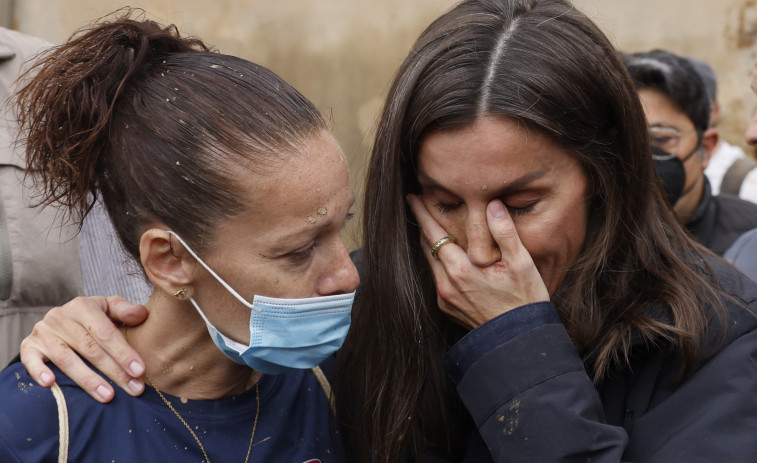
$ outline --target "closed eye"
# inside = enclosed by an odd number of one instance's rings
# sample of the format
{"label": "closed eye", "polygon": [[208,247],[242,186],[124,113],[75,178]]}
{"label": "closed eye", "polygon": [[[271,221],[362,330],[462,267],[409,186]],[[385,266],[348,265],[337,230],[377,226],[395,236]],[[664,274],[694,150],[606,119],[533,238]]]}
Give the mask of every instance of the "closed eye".
{"label": "closed eye", "polygon": [[306,248],[294,251],[286,256],[295,261],[301,261],[305,260],[310,257],[312,253],[318,245],[318,242],[314,242]]}
{"label": "closed eye", "polygon": [[534,205],[528,205],[530,206],[520,207],[515,207],[507,206],[508,210],[512,216],[516,217],[517,216],[522,216],[531,213],[534,209]]}
{"label": "closed eye", "polygon": [[[434,205],[440,212],[444,214],[453,212],[459,209],[462,205],[462,203],[446,203],[438,202]],[[512,216],[522,216],[530,213],[534,210],[534,206],[532,203],[531,205],[520,207],[506,206],[508,210]]]}
{"label": "closed eye", "polygon": [[449,213],[453,212],[457,210],[461,207],[462,203],[448,203],[436,202],[435,207],[442,213]]}

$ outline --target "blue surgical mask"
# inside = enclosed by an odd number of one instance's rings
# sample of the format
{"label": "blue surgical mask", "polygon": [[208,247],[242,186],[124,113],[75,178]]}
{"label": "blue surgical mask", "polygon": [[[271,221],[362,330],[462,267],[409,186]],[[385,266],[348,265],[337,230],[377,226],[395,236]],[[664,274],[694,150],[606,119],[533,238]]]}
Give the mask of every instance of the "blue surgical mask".
{"label": "blue surgical mask", "polygon": [[194,253],[188,245],[174,232],[170,232],[200,264],[240,302],[252,311],[249,322],[250,338],[248,346],[230,339],[213,326],[194,299],[189,299],[205,322],[211,337],[220,350],[235,362],[246,365],[265,374],[279,374],[291,369],[309,369],[321,363],[341,347],[348,332],[355,293],[320,297],[285,299],[254,295],[252,303],[243,298]]}

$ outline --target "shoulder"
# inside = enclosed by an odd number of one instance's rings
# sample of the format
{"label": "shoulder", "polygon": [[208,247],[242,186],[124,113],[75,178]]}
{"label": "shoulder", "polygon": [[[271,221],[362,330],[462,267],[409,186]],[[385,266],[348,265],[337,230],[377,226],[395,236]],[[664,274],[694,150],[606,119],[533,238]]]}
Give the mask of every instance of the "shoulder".
{"label": "shoulder", "polygon": [[[716,283],[720,290],[726,295],[736,299],[746,305],[753,305],[757,303],[757,284],[746,276],[725,259],[710,256],[705,259],[713,274],[708,278]],[[751,233],[747,239],[757,241],[757,234]]]}
{"label": "shoulder", "polygon": [[713,197],[718,206],[718,212],[721,217],[726,217],[732,223],[738,225],[743,224],[747,224],[747,229],[749,229],[757,227],[757,204],[739,197],[727,194],[721,194]]}
{"label": "shoulder", "polygon": [[726,194],[723,194],[713,197],[713,202],[715,213],[714,229],[712,231],[712,242],[707,246],[721,256],[736,240],[741,235],[757,227],[757,204],[745,200],[738,197]]}
{"label": "shoulder", "polygon": [[46,456],[57,455],[58,439],[58,411],[55,399],[50,389],[39,386],[29,377],[21,363],[13,363],[0,373],[0,447],[0,455],[14,455],[21,461],[42,461]]}
{"label": "shoulder", "polygon": [[11,364],[0,373],[0,401],[2,404],[2,412],[4,416],[15,413],[38,410],[48,411],[56,409],[55,400],[50,389],[39,386],[28,374],[22,364],[19,362]]}
{"label": "shoulder", "polygon": [[4,93],[14,90],[16,84],[14,83],[19,76],[30,64],[30,60],[38,54],[51,46],[51,44],[40,38],[32,36],[6,28],[0,27],[0,87]]}
{"label": "shoulder", "polygon": [[757,203],[757,168],[754,168],[747,173],[741,185],[741,188],[739,192],[739,197],[749,201]]}
{"label": "shoulder", "polygon": [[726,252],[723,257],[732,263],[733,265],[752,279],[757,281],[757,229],[754,229],[741,235]]}
{"label": "shoulder", "polygon": [[[707,262],[713,274],[711,278],[723,295],[723,302],[726,311],[725,316],[726,320],[725,337],[722,341],[724,346],[744,335],[753,331],[757,332],[757,284],[729,263],[722,259],[713,257],[708,257]],[[716,332],[720,332],[724,330],[711,329],[709,335],[713,337]],[[714,320],[711,325],[716,324]],[[712,329],[718,326],[711,326]]]}
{"label": "shoulder", "polygon": [[[270,389],[282,403],[291,403],[293,415],[308,414],[322,416],[327,418],[330,413],[329,397],[331,393],[331,383],[335,361],[333,355],[316,368],[305,370],[291,370],[280,375],[272,376],[264,376],[260,386]],[[301,405],[307,403],[306,409],[301,409]]]}
{"label": "shoulder", "polygon": [[41,38],[29,35],[10,29],[4,27],[0,27],[0,45],[4,48],[8,48],[20,55],[21,60],[25,60],[39,52],[41,50],[51,45],[50,43]]}

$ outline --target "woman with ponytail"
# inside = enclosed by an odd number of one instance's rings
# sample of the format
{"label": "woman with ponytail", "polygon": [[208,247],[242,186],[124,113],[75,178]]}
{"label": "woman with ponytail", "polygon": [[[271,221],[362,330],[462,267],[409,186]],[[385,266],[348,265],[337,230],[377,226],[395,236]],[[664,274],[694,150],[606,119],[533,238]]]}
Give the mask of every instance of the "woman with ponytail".
{"label": "woman with ponytail", "polygon": [[339,235],[353,201],[344,156],[315,106],[271,71],[242,59],[211,52],[200,40],[181,37],[174,26],[164,27],[126,11],[75,34],[68,42],[47,52],[31,70],[33,77],[19,93],[17,106],[30,172],[38,182],[41,205],[59,205],[79,223],[101,197],[125,250],[139,262],[155,288],[147,304],[148,321],[120,331],[146,362],[140,374],[149,387],[138,399],[119,390],[108,406],[93,400],[60,370],[53,370],[56,382],[52,390],[35,386],[19,362],[0,375],[0,461],[171,461],[335,461],[338,444],[332,444],[330,391],[320,364],[340,347],[349,326],[351,304],[359,278]]}
{"label": "woman with ponytail", "polygon": [[[343,445],[350,462],[372,463],[419,462],[754,462],[757,442],[752,435],[757,425],[757,315],[757,285],[696,242],[682,229],[666,199],[652,159],[647,123],[636,89],[615,49],[598,27],[567,0],[465,0],[435,21],[423,32],[396,75],[380,120],[366,184],[362,286],[352,327],[334,369],[334,392]],[[125,371],[136,358],[115,335],[111,340],[88,327],[107,327],[109,320],[90,301],[58,309],[24,345],[34,379],[47,372],[39,352],[69,358],[64,342],[105,355]],[[98,377],[84,386],[91,391],[104,382]]]}

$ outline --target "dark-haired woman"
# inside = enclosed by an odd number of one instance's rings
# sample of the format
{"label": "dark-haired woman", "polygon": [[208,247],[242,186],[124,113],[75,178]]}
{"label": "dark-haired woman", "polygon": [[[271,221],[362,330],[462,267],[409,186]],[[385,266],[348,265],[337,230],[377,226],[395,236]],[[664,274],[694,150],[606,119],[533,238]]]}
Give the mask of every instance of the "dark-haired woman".
{"label": "dark-haired woman", "polygon": [[[646,122],[633,85],[613,47],[597,27],[565,0],[472,0],[461,3],[429,26],[408,55],[390,90],[373,150],[366,191],[362,287],[345,347],[338,353],[334,388],[342,435],[350,461],[395,463],[406,457],[420,461],[615,462],[752,461],[757,455],[757,402],[753,398],[757,385],[757,291],[753,283],[693,241],[679,225],[665,199],[651,158]],[[82,319],[75,309],[90,305],[75,304],[53,313],[67,315],[65,329],[53,326],[52,318],[40,325],[45,334],[30,337],[25,347],[35,379],[44,371],[38,351],[69,358],[59,340],[80,345],[72,334],[105,317],[90,308]],[[137,358],[120,344],[90,333],[125,368]]]}
{"label": "dark-haired woman", "polygon": [[94,401],[59,370],[52,390],[35,386],[20,364],[12,365],[0,375],[0,462],[68,461],[87,462],[122,461],[335,461],[338,450],[330,437],[328,386],[318,365],[340,347],[350,323],[350,310],[359,277],[339,235],[353,201],[345,159],[319,111],[308,100],[267,69],[241,59],[208,51],[201,41],[180,37],[177,31],[127,14],[88,28],[45,55],[32,69],[36,75],[19,93],[20,121],[30,169],[39,177],[44,203],[61,202],[79,221],[91,209],[92,197],[101,196],[125,249],[141,263],[155,290],[146,306],[151,316],[145,323],[122,331],[145,361],[144,377],[149,387],[139,399],[119,391],[109,406]]}
{"label": "dark-haired woman", "polygon": [[467,431],[476,427],[495,461],[644,461],[753,461],[757,456],[757,441],[750,436],[757,425],[757,290],[743,275],[696,243],[679,225],[664,197],[650,152],[647,124],[633,84],[613,47],[594,23],[564,0],[473,0],[462,3],[431,24],[420,37],[394,79],[378,129],[366,187],[362,288],[350,334],[339,356],[335,378],[337,414],[345,424],[344,444],[357,461],[371,461],[369,452],[378,452],[387,463],[404,451],[437,453],[454,461],[472,450]]}

